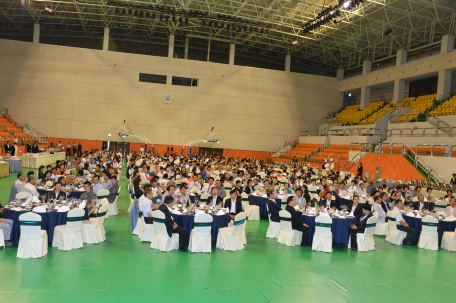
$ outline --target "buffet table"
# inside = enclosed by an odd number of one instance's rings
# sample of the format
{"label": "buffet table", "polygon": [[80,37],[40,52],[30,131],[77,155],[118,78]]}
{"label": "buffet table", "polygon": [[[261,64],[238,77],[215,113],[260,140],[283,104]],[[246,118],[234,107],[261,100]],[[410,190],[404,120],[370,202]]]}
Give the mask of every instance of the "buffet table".
{"label": "buffet table", "polygon": [[1,163],[0,164],[0,178],[9,176],[9,162],[3,162]]}
{"label": "buffet table", "polygon": [[4,158],[3,162],[4,161],[8,163],[9,163],[9,172],[20,172],[21,170],[21,158],[19,157],[11,157],[9,158]]}
{"label": "buffet table", "polygon": [[58,160],[65,160],[66,156],[65,152],[58,152],[60,153],[49,154],[45,154],[47,155],[40,156],[40,154],[24,154],[22,157],[23,160],[22,167],[33,168],[38,168],[42,165],[46,165],[55,163]]}

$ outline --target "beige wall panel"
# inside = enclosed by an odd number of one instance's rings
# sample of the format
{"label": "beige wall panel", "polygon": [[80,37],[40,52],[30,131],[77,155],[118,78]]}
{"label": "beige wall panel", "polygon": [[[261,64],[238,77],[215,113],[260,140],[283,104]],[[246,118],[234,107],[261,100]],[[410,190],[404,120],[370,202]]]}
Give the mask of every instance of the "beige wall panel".
{"label": "beige wall panel", "polygon": [[[155,144],[185,144],[208,133],[213,126],[219,134],[221,141],[220,148],[255,150],[270,150],[298,137],[300,130],[317,128],[322,117],[341,106],[336,98],[337,80],[333,78],[282,72],[278,71],[187,60],[109,52],[5,40],[0,40],[0,81],[1,105],[10,109],[10,114],[21,123],[28,123],[49,136],[83,139],[119,141],[113,135],[119,132],[123,119],[136,132],[149,138]],[[166,85],[139,82],[139,72],[167,75],[168,80]],[[173,75],[199,79],[199,87],[184,87],[171,85]],[[172,104],[164,104],[163,97],[169,93],[173,99]],[[108,137],[107,133],[112,133],[113,137]]]}

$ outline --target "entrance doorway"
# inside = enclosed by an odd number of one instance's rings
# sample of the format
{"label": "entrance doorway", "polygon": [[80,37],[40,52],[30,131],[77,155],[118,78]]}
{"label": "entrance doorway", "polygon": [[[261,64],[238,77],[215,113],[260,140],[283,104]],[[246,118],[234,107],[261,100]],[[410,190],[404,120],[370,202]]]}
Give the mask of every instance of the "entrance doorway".
{"label": "entrance doorway", "polygon": [[123,142],[103,141],[103,150],[107,149],[110,151],[115,151],[115,150],[119,151],[122,155],[124,157],[125,157],[129,154],[130,150],[130,143],[124,142]]}

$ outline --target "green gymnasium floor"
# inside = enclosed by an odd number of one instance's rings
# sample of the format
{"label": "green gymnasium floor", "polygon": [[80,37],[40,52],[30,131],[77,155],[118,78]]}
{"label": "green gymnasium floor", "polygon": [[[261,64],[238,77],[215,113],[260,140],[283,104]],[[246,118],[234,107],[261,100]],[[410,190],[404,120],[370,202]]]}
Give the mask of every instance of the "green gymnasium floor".
{"label": "green gymnasium floor", "polygon": [[[212,254],[195,254],[176,251],[165,253],[150,249],[149,243],[140,243],[137,236],[133,236],[128,226],[128,205],[127,182],[121,181],[122,190],[119,200],[120,214],[105,221],[107,241],[98,245],[87,245],[82,249],[65,252],[50,247],[48,254],[41,259],[16,259],[17,244],[0,251],[0,302],[179,302],[329,302],[454,302],[456,267],[456,253],[445,251],[434,252],[411,247],[400,247],[385,243],[383,237],[376,237],[376,252],[353,252],[341,245],[334,245],[332,254],[312,252],[310,248],[285,246],[265,237],[268,221],[249,221],[246,229],[248,242],[244,251],[230,252],[214,249]],[[16,179],[15,173],[9,177],[0,179],[0,200],[4,205],[8,198],[11,185]]]}

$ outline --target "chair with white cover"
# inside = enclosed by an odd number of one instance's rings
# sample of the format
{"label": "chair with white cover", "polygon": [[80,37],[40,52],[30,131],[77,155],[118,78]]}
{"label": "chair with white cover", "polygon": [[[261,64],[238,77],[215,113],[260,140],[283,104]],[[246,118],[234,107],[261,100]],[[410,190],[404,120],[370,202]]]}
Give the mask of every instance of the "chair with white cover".
{"label": "chair with white cover", "polygon": [[40,215],[30,212],[29,213],[25,213],[19,216],[19,220],[20,228],[21,233],[19,241],[17,254],[17,258],[40,258],[48,253],[48,238],[46,230],[41,230],[41,223],[42,219]]}
{"label": "chair with white cover", "polygon": [[167,230],[165,223],[165,216],[163,212],[159,210],[152,211],[152,215],[154,223],[154,233],[152,239],[150,248],[157,249],[166,252],[180,248],[179,247],[179,236],[177,233],[173,233],[170,238],[168,235]]}
{"label": "chair with white cover", "polygon": [[117,206],[117,202],[118,198],[121,188],[121,186],[120,185],[116,195],[115,201],[113,203],[109,203],[108,214],[111,216],[117,216],[119,213]]}
{"label": "chair with white cover", "polygon": [[89,244],[97,244],[106,240],[105,235],[106,234],[103,225],[106,214],[107,214],[108,206],[109,205],[105,204],[100,207],[99,211],[95,220],[84,220],[82,223],[82,234],[83,242]]}
{"label": "chair with white cover", "polygon": [[[378,235],[385,236],[388,234],[388,222],[385,222],[384,219],[383,220],[377,220],[377,221],[376,226],[374,231],[374,235]],[[377,217],[377,219],[378,219],[378,214],[377,212],[373,212],[373,215]]]}
{"label": "chair with white cover", "polygon": [[129,208],[128,207],[128,212],[131,212],[131,208],[132,208],[134,203],[135,195],[134,187],[132,183],[131,182],[128,186],[129,194],[131,202]]}
{"label": "chair with white cover", "polygon": [[234,219],[234,223],[232,227],[228,227],[220,228],[217,238],[216,247],[220,249],[228,250],[233,251],[240,250],[244,249],[244,238],[243,233],[246,216],[244,212],[239,212]]}
{"label": "chair with white cover", "polygon": [[242,192],[241,196],[242,200],[242,204],[243,202],[245,204],[246,216],[248,219],[249,220],[260,220],[259,210],[259,206],[257,205],[250,205],[248,195],[244,192]]}
{"label": "chair with white cover", "polygon": [[397,229],[395,215],[392,211],[388,211],[387,213],[388,221],[388,232],[385,241],[391,242],[393,244],[398,245],[402,245],[402,242],[405,238],[407,234],[404,232]]}
{"label": "chair with white cover", "polygon": [[132,233],[132,234],[137,235],[140,237],[142,235],[140,234],[144,232],[144,221],[142,217],[143,217],[142,209],[140,204],[138,202],[139,214],[136,225]]}
{"label": "chair with white cover", "polygon": [[56,226],[54,230],[54,234],[52,244],[53,247],[58,247],[59,250],[68,251],[74,249],[83,248],[82,225],[84,217],[84,210],[79,208],[75,208],[68,212],[67,217],[67,221],[66,225],[60,225]]}
{"label": "chair with white cover", "polygon": [[438,250],[438,233],[437,231],[439,220],[431,216],[427,215],[422,220],[422,229],[419,240],[418,245],[419,248],[434,250]]}
{"label": "chair with white cover", "polygon": [[271,220],[271,216],[269,210],[268,205],[266,205],[268,214],[269,224],[269,226],[266,235],[267,238],[278,238],[281,230],[281,223],[279,222],[275,222]]}
{"label": "chair with white cover", "polygon": [[287,201],[287,197],[283,197],[281,200],[281,208],[283,211],[286,207],[288,203]]}
{"label": "chair with white cover", "polygon": [[263,185],[258,184],[258,186],[257,184],[254,188],[254,190],[262,190],[263,189]]}
{"label": "chair with white cover", "polygon": [[447,203],[446,201],[436,201],[435,204],[436,212],[444,212],[446,211]]}
{"label": "chair with white cover", "polygon": [[232,185],[229,183],[227,182],[226,181],[223,185],[227,194],[232,190]]}
{"label": "chair with white cover", "polygon": [[31,196],[32,196],[32,194],[28,192],[24,192],[20,191],[22,192],[17,193],[15,197],[17,199],[21,200],[25,200]]}
{"label": "chair with white cover", "polygon": [[155,224],[146,224],[144,218],[144,212],[143,214],[141,205],[139,205],[140,213],[140,217],[138,221],[138,223],[141,222],[140,224],[142,227],[140,231],[139,236],[140,242],[152,242],[152,239],[154,234],[154,230]]}
{"label": "chair with white cover", "polygon": [[279,212],[281,229],[278,238],[278,243],[285,244],[288,246],[291,246],[300,245],[300,244],[302,240],[302,232],[297,230],[292,229],[291,216],[291,214],[286,210],[282,210]]}
{"label": "chair with white cover", "polygon": [[[106,189],[102,189],[97,192],[97,205],[104,205],[104,204],[108,205],[109,203],[107,199],[109,195],[109,191]],[[110,218],[109,217],[109,215],[107,211],[105,218],[106,219]]]}
{"label": "chair with white cover", "polygon": [[197,252],[207,252],[211,253],[212,241],[211,231],[213,218],[211,215],[205,214],[201,214],[194,217],[194,227],[191,232],[190,237],[189,245],[189,249],[192,253]]}
{"label": "chair with white cover", "polygon": [[208,200],[211,196],[211,194],[207,193],[203,193],[200,197],[200,203],[203,204],[207,204]]}
{"label": "chair with white cover", "polygon": [[0,230],[0,246],[3,246],[4,249],[5,247],[4,237],[3,230]]}
{"label": "chair with white cover", "polygon": [[315,220],[315,231],[312,244],[312,251],[321,251],[331,253],[332,251],[332,231],[331,233],[332,220],[330,217],[324,216],[318,216]]}
{"label": "chair with white cover", "polygon": [[33,193],[29,188],[23,187],[20,192],[26,192],[31,194],[32,196]]}
{"label": "chair with white cover", "polygon": [[456,250],[456,233],[454,230],[453,232],[449,231],[444,231],[441,244],[441,248],[455,252]]}
{"label": "chair with white cover", "polygon": [[[365,252],[369,250],[375,250],[375,242],[373,237],[374,233],[377,223],[377,217],[373,216],[367,220],[366,227],[364,233],[357,233],[357,243],[358,251],[363,251]],[[350,242],[348,246],[350,247]]]}

